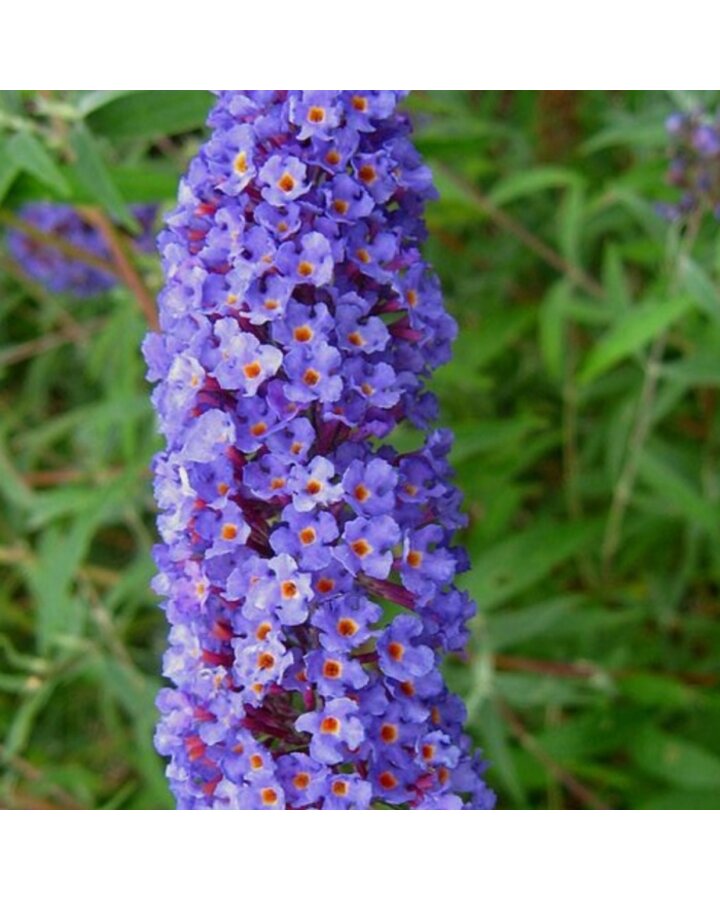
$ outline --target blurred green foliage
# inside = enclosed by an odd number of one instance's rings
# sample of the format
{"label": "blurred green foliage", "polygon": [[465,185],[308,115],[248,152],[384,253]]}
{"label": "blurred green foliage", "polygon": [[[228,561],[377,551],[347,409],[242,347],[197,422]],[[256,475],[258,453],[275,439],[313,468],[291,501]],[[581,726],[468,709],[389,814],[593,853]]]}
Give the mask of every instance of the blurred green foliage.
{"label": "blurred green foliage", "polygon": [[[714,94],[559,92],[417,92],[409,100],[418,146],[433,168],[442,199],[429,210],[429,252],[461,328],[453,362],[435,377],[444,423],[456,431],[454,462],[471,521],[464,536],[474,567],[463,579],[480,605],[468,657],[447,661],[447,676],[469,705],[469,729],[492,763],[489,775],[504,807],[717,808],[720,804],[720,518],[720,416],[720,231],[713,219],[670,227],[655,214],[654,203],[674,196],[665,185],[664,119],[673,109],[716,104]],[[0,806],[162,808],[172,804],[151,740],[165,627],[148,584],[152,575],[153,509],[146,464],[158,444],[138,347],[147,326],[130,280],[91,302],[51,295],[21,275],[2,246],[0,269]],[[197,148],[210,98],[205,92],[126,92],[0,92],[0,218],[6,225],[22,200],[42,198],[95,207],[120,227],[133,228],[128,202],[172,202],[179,175]],[[156,259],[131,256],[125,260],[153,293],[161,283]]]}

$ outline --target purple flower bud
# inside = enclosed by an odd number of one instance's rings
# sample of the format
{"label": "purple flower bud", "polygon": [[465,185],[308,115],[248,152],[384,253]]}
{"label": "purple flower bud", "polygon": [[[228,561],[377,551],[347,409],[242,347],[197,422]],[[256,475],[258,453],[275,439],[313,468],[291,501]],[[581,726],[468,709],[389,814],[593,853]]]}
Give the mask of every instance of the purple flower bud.
{"label": "purple flower bud", "polygon": [[395,109],[404,92],[392,91],[222,91],[208,121],[214,130],[182,181],[179,203],[159,241],[167,279],[159,300],[162,333],[145,341],[150,379],[159,382],[152,397],[168,444],[153,464],[161,536],[154,587],[163,595],[171,632],[163,671],[175,686],[160,693],[157,750],[170,757],[167,775],[181,808],[360,809],[376,805],[428,809],[491,808],[495,802],[482,777],[484,764],[463,733],[464,705],[446,689],[439,667],[444,653],[464,649],[472,602],[451,583],[466,562],[452,540],[463,518],[447,461],[451,435],[431,430],[420,450],[400,455],[387,438],[403,419],[425,428],[437,408],[423,381],[447,357],[456,326],[444,310],[438,281],[420,257],[423,203],[435,194],[428,171],[409,142],[409,120]]}

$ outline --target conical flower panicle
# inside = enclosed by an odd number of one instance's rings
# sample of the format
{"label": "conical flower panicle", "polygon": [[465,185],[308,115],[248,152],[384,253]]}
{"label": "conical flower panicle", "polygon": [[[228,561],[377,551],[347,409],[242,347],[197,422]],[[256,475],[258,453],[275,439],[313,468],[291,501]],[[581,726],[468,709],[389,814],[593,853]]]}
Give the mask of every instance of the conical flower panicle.
{"label": "conical flower panicle", "polygon": [[159,299],[161,334],[148,336],[145,351],[166,448],[154,462],[161,537],[155,588],[163,596],[171,630],[163,672],[176,686],[161,691],[157,749],[170,757],[167,776],[181,808],[490,808],[495,799],[482,780],[483,764],[462,732],[464,704],[448,692],[438,669],[444,653],[463,649],[472,603],[452,583],[467,561],[451,539],[463,520],[447,460],[452,435],[430,430],[420,451],[399,454],[386,439],[402,419],[429,430],[437,405],[423,384],[432,369],[448,360],[456,325],[444,310],[438,281],[420,255],[424,201],[434,195],[430,173],[409,141],[409,120],[395,109],[404,92],[392,91],[220,91],[209,121],[213,134],[190,165],[160,241],[167,280]]}

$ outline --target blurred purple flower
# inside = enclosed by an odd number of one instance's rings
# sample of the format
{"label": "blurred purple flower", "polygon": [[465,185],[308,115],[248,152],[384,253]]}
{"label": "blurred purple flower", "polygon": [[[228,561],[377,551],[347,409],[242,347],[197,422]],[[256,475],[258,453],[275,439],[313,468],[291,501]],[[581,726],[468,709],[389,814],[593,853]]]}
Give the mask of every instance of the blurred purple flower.
{"label": "blurred purple flower", "polygon": [[[112,275],[80,260],[71,258],[60,249],[42,242],[26,232],[10,228],[7,234],[8,249],[16,261],[28,275],[54,292],[65,293],[84,298],[104,292],[118,283]],[[72,206],[47,202],[26,203],[18,212],[19,218],[47,235],[60,238],[70,244],[107,262],[111,261],[110,251],[104,238],[99,231],[83,219]],[[153,253],[155,242],[155,225],[158,209],[155,204],[133,205],[131,210],[141,228],[141,234],[134,239],[134,246],[141,252]]]}

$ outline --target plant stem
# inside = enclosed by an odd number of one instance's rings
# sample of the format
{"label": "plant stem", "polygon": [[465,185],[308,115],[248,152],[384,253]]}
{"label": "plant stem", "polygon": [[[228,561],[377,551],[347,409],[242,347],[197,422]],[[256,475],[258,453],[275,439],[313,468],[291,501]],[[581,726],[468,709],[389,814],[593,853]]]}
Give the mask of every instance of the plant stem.
{"label": "plant stem", "polygon": [[158,331],[159,325],[155,301],[141,277],[134,266],[124,239],[106,214],[97,208],[89,207],[83,207],[78,210],[83,217],[103,235],[112,255],[115,265],[116,273],[135,296],[141,309],[151,329]]}
{"label": "plant stem", "polygon": [[443,164],[439,163],[434,167],[443,172],[444,176],[454,184],[485,215],[516,238],[552,267],[566,276],[571,281],[591,295],[599,299],[605,297],[602,285],[573,263],[565,258],[530,231],[525,226],[496,205],[483,193],[456,173]]}
{"label": "plant stem", "polygon": [[[628,440],[624,464],[615,486],[601,550],[601,558],[604,577],[609,578],[612,563],[621,541],[624,518],[632,496],[643,451],[652,428],[655,400],[662,370],[661,365],[668,339],[668,332],[664,331],[655,338],[644,365],[644,375],[634,423]],[[686,231],[679,243],[670,275],[668,293],[672,296],[677,286],[683,261],[688,257],[699,227],[699,218],[696,214],[688,224]]]}

